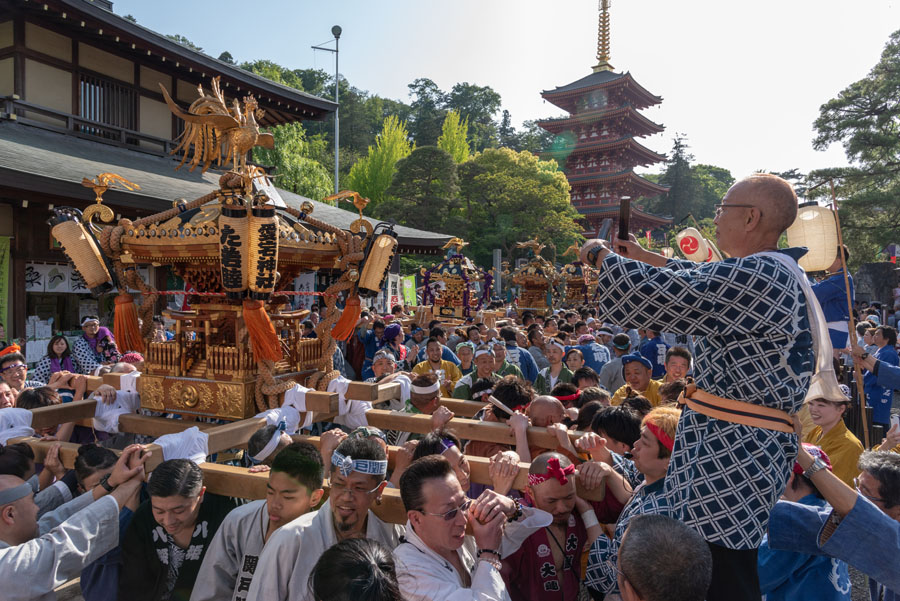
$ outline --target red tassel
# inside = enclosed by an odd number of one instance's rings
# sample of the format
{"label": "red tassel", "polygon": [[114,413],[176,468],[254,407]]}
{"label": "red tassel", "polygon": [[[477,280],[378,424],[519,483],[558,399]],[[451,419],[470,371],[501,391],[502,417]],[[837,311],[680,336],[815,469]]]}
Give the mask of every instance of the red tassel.
{"label": "red tassel", "polygon": [[333,328],[331,334],[333,339],[341,341],[349,339],[354,331],[361,314],[361,304],[358,294],[348,298],[344,309],[338,321]]}
{"label": "red tassel", "polygon": [[133,351],[144,353],[144,343],[140,333],[137,311],[131,294],[123,292],[115,297],[114,330],[117,346],[122,352]]}
{"label": "red tassel", "polygon": [[249,334],[252,348],[257,361],[267,359],[277,362],[281,360],[283,356],[281,346],[274,327],[265,310],[263,302],[246,298],[243,302],[243,318]]}

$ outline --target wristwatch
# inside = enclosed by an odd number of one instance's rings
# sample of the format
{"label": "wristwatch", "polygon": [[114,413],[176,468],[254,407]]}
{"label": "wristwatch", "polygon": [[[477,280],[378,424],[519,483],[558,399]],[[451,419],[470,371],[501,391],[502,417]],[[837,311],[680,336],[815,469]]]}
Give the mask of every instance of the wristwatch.
{"label": "wristwatch", "polygon": [[824,461],[820,458],[816,457],[814,461],[809,468],[806,469],[803,473],[803,477],[810,478],[814,474],[823,469],[827,467]]}
{"label": "wristwatch", "polygon": [[593,267],[596,267],[596,259],[599,254],[604,248],[601,244],[589,250],[586,256],[588,260],[588,264]]}
{"label": "wristwatch", "polygon": [[869,354],[868,352],[864,352],[859,358],[862,360],[864,360],[868,358]]}
{"label": "wristwatch", "polygon": [[99,481],[99,485],[103,487],[106,491],[111,493],[116,488],[109,484],[109,480],[111,475],[111,473],[103,476]]}

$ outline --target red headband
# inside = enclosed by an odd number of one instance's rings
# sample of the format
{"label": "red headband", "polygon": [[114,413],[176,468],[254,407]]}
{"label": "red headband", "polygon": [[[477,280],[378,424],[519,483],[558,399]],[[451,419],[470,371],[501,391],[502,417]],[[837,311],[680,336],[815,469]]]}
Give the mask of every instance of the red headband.
{"label": "red headband", "polygon": [[556,396],[555,398],[561,402],[574,401],[580,398],[582,392],[581,388],[574,393],[570,395],[562,396]]}
{"label": "red headband", "polygon": [[551,457],[547,463],[547,474],[528,474],[528,482],[529,486],[534,486],[555,477],[562,485],[568,484],[568,480],[567,476],[575,472],[575,467],[572,463],[565,468],[561,468],[558,457]]}
{"label": "red headband", "polygon": [[0,351],[0,357],[10,354],[15,353],[21,352],[21,347],[17,344],[14,343]]}
{"label": "red headband", "polygon": [[673,450],[674,442],[672,438],[664,431],[659,426],[648,420],[645,422],[645,426],[650,430],[663,446],[665,446],[670,452]]}

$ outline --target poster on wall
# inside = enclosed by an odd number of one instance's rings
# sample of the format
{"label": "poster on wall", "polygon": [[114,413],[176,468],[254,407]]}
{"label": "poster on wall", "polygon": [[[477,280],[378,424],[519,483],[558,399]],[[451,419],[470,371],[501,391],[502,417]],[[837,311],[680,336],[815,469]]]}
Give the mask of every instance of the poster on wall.
{"label": "poster on wall", "polygon": [[70,292],[75,293],[89,293],[90,291],[85,281],[79,272],[73,268],[71,268],[70,275]]}
{"label": "poster on wall", "polygon": [[71,292],[70,283],[71,269],[69,265],[52,265],[46,274],[45,285],[45,292],[66,293]]}
{"label": "poster on wall", "polygon": [[[316,272],[308,272],[299,274],[294,280],[294,291],[299,292],[316,292]],[[312,295],[297,295],[293,297],[293,306],[294,310],[310,309],[317,301],[317,297]]]}
{"label": "poster on wall", "polygon": [[50,266],[43,264],[36,264],[28,263],[25,268],[25,286],[26,292],[43,292],[45,288],[46,275],[49,270]]}

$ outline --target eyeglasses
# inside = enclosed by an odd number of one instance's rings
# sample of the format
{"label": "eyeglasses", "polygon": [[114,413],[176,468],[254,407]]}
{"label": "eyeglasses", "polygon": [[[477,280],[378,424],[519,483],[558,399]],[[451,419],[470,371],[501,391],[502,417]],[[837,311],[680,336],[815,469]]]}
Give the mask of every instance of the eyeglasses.
{"label": "eyeglasses", "polygon": [[860,485],[859,477],[858,476],[853,479],[854,486],[856,491],[862,496],[874,503],[885,503],[887,502],[883,499],[871,496],[867,494],[861,490]]}
{"label": "eyeglasses", "polygon": [[630,579],[620,567],[616,561],[615,567],[617,574],[621,576],[622,581],[626,581],[630,583],[632,587],[635,591],[640,597],[640,593],[634,585],[634,584]]}
{"label": "eyeglasses", "polygon": [[363,487],[358,486],[356,487],[348,487],[343,484],[336,484],[332,483],[330,488],[331,492],[330,496],[336,499],[342,497],[345,493],[349,493],[351,497],[355,498],[358,496],[367,496],[377,491],[381,485],[381,484],[370,490],[367,490]]}
{"label": "eyeglasses", "polygon": [[27,370],[27,365],[19,363],[20,364],[15,364],[7,366],[1,369],[0,368],[0,373],[4,373],[13,370]]}
{"label": "eyeglasses", "polygon": [[433,513],[422,511],[420,509],[420,513],[437,517],[443,517],[444,521],[450,521],[456,518],[457,514],[461,511],[466,512],[471,505],[473,501],[467,498],[460,506],[443,513]]}
{"label": "eyeglasses", "polygon": [[754,205],[746,204],[725,204],[722,203],[714,205],[715,211],[715,217],[718,218],[726,208],[755,208],[759,209]]}

